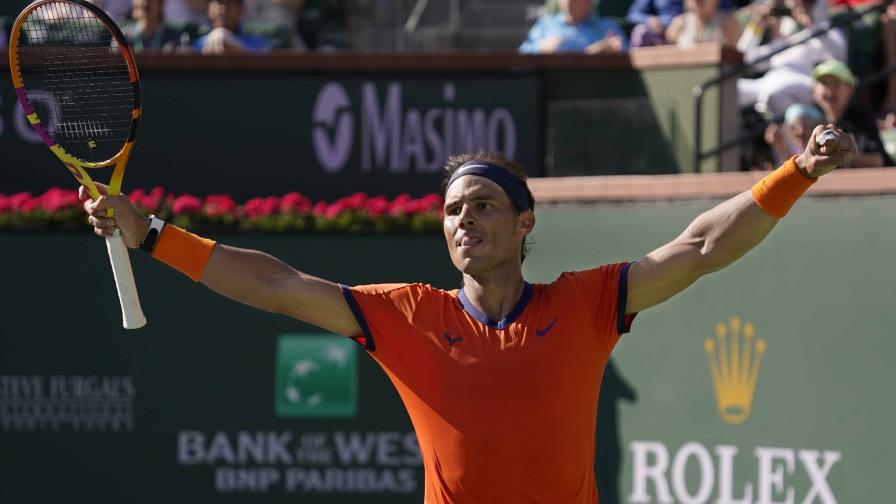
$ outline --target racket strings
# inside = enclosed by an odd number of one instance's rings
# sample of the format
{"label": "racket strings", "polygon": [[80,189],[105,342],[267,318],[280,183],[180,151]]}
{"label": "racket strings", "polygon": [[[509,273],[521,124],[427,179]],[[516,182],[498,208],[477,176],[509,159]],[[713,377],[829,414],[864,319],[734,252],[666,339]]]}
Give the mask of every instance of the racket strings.
{"label": "racket strings", "polygon": [[41,6],[34,10],[21,25],[19,36],[18,68],[30,103],[52,138],[65,150],[74,156],[88,162],[100,162],[114,157],[123,147],[130,136],[136,99],[134,86],[131,82],[128,64],[116,39],[108,27],[89,10],[76,4],[53,2]]}

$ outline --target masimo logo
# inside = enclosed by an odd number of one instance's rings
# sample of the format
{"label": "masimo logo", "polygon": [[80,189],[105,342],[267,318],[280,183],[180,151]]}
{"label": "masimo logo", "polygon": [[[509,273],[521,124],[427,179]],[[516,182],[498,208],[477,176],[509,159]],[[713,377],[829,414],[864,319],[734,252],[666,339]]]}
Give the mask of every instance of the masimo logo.
{"label": "masimo logo", "polygon": [[501,151],[513,159],[516,152],[517,134],[515,119],[509,110],[503,107],[483,108],[461,108],[456,106],[457,89],[453,81],[442,84],[441,103],[429,103],[426,108],[405,106],[404,87],[401,82],[389,82],[383,89],[374,82],[361,83],[360,106],[355,108],[344,86],[333,81],[322,87],[313,107],[312,141],[317,160],[327,173],[336,173],[344,169],[352,153],[359,147],[360,165],[362,173],[385,172],[398,174],[413,172],[429,174],[438,172],[449,155],[478,150]]}
{"label": "masimo logo", "polygon": [[716,329],[716,339],[706,338],[704,346],[708,358],[715,394],[718,413],[724,421],[731,424],[740,424],[749,417],[761,359],[766,349],[765,339],[758,338],[754,340],[755,327],[749,323],[742,325],[739,318],[733,316],[728,324],[718,323]]}
{"label": "masimo logo", "polygon": [[342,169],[350,155],[354,126],[354,120],[350,108],[351,104],[347,94],[343,87],[337,83],[329,83],[323,87],[314,106],[313,113],[314,126],[312,131],[314,150],[321,166],[328,172],[336,172]]}

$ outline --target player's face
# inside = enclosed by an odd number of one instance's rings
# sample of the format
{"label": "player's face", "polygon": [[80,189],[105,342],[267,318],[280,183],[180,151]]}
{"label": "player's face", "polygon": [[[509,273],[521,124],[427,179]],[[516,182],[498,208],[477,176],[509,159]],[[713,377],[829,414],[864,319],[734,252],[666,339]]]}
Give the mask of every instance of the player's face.
{"label": "player's face", "polygon": [[507,194],[499,185],[483,177],[469,175],[458,178],[448,189],[445,200],[443,228],[452,262],[463,273],[473,275],[486,274],[500,267],[519,268],[521,263],[521,243],[534,224],[534,215],[529,211],[518,214]]}

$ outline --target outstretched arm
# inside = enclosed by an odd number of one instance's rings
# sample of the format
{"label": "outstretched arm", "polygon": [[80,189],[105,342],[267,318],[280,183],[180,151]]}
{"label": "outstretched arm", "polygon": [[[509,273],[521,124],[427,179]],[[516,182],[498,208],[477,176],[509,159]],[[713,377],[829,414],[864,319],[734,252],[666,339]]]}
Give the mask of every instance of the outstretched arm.
{"label": "outstretched arm", "polygon": [[[220,294],[245,304],[271,312],[284,314],[342,335],[353,336],[362,333],[346,301],[338,284],[302,273],[266,253],[216,244],[198,280]],[[148,231],[149,223],[133,206],[126,196],[102,196],[96,201],[90,199],[83,187],[80,194],[96,234],[103,236],[109,235],[117,228],[121,230],[122,238],[131,249],[139,246]],[[114,209],[114,217],[105,217],[108,208]],[[105,194],[105,187],[100,188]]]}
{"label": "outstretched arm", "polygon": [[[663,302],[692,284],[701,276],[721,269],[732,263],[761,242],[775,226],[779,218],[769,205],[759,206],[751,191],[746,191],[722,203],[697,217],[680,236],[635,262],[629,269],[626,313],[635,313]],[[826,128],[819,125],[814,132],[806,149],[795,161],[799,172],[798,177],[817,178],[849,162],[855,154],[856,147],[853,138],[840,130],[835,130],[834,138],[820,147],[814,139]]]}

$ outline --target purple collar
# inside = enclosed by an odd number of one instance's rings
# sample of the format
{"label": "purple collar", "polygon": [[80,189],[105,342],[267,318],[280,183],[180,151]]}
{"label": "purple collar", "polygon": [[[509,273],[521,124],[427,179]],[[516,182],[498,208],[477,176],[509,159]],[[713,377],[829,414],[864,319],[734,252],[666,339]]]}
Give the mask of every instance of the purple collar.
{"label": "purple collar", "polygon": [[503,329],[509,326],[522,312],[530,301],[533,290],[532,284],[524,281],[524,288],[522,294],[513,309],[501,321],[496,321],[480,310],[472,303],[466,295],[463,289],[459,289],[457,297],[462,307],[468,314],[481,323],[493,328],[499,329]]}

